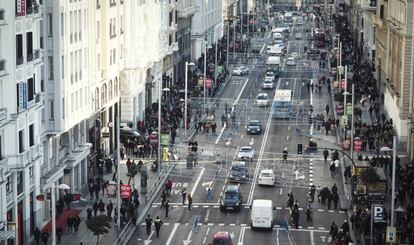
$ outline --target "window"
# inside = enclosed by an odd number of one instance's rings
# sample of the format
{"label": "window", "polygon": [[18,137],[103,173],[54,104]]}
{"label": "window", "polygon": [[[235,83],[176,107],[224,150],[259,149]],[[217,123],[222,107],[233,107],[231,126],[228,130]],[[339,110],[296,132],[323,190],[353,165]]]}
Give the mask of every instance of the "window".
{"label": "window", "polygon": [[29,78],[27,82],[28,84],[28,101],[32,101],[34,99],[35,89],[35,85],[34,80],[35,79],[31,78],[30,79]]}
{"label": "window", "polygon": [[104,105],[107,101],[107,88],[106,84],[103,84],[101,90],[101,94],[102,92],[101,97],[102,105]]}
{"label": "window", "polygon": [[48,15],[48,36],[51,37],[53,36],[53,20],[52,15],[50,12]]}
{"label": "window", "polygon": [[97,44],[99,42],[100,36],[100,21],[97,21],[97,30],[96,28],[97,34]]}
{"label": "window", "polygon": [[65,66],[64,57],[62,54],[61,59],[61,76],[63,80],[65,76],[64,72],[65,74]]}
{"label": "window", "polygon": [[16,86],[16,104],[17,102],[16,107],[17,111],[19,111],[20,107],[20,83],[17,83]]}
{"label": "window", "polygon": [[50,113],[49,118],[50,120],[54,120],[54,100],[49,100],[49,104],[50,108],[49,113]]}
{"label": "window", "polygon": [[32,166],[30,167],[29,168],[29,177],[33,177],[33,166]]}
{"label": "window", "polygon": [[26,35],[26,47],[27,59],[28,61],[32,61],[33,59],[33,33],[31,32],[27,32]]}
{"label": "window", "polygon": [[110,80],[109,83],[109,87],[108,96],[109,100],[112,100],[113,92],[113,87],[112,80]]}
{"label": "window", "polygon": [[64,37],[64,29],[65,31],[64,24],[65,24],[64,19],[64,13],[61,13],[61,36]]}
{"label": "window", "polygon": [[12,177],[10,176],[7,177],[6,188],[6,192],[7,194],[12,192]]}
{"label": "window", "polygon": [[70,102],[71,106],[71,110],[72,114],[74,111],[74,104],[75,106],[74,99],[74,95],[75,94],[71,93],[71,101]]}
{"label": "window", "polygon": [[30,124],[32,125],[29,125],[29,146],[33,146],[35,143],[35,137],[34,132],[35,134],[34,129],[34,124]]}
{"label": "window", "polygon": [[16,64],[19,65],[23,63],[23,38],[22,34],[18,34],[17,36],[16,34]]}
{"label": "window", "polygon": [[15,174],[17,174],[17,193],[18,195],[22,193],[23,191],[23,183],[24,179],[23,176],[23,172],[21,171]]}
{"label": "window", "polygon": [[18,132],[19,146],[19,153],[25,152],[24,151],[24,132],[25,131],[21,130]]}
{"label": "window", "polygon": [[79,107],[82,108],[83,104],[83,90],[81,87],[79,94]]}
{"label": "window", "polygon": [[75,94],[75,110],[78,110],[79,94],[78,91],[76,91]]}
{"label": "window", "polygon": [[169,38],[169,46],[173,45],[172,44],[172,35],[170,33]]}
{"label": "window", "polygon": [[118,81],[117,77],[115,77],[114,88],[114,97],[117,97],[118,95]]}
{"label": "window", "polygon": [[65,98],[62,98],[62,119],[66,118],[65,117]]}
{"label": "window", "polygon": [[385,18],[385,14],[384,5],[380,5],[380,18],[383,19]]}
{"label": "window", "polygon": [[173,18],[173,12],[169,12],[169,26],[172,26]]}
{"label": "window", "polygon": [[72,51],[70,54],[70,74],[71,84],[73,84],[74,80],[73,74],[74,70],[74,56]]}
{"label": "window", "polygon": [[48,56],[49,72],[49,80],[53,80],[54,79],[53,64],[53,56]]}
{"label": "window", "polygon": [[2,137],[0,134],[0,160],[4,159],[3,158],[2,151]]}
{"label": "window", "polygon": [[100,0],[96,0],[96,6],[98,10],[100,7]]}

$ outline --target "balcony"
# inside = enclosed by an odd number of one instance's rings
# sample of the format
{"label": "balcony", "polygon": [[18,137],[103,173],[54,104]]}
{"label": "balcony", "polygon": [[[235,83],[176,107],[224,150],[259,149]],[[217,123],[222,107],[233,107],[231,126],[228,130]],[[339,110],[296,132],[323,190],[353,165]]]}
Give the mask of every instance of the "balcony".
{"label": "balcony", "polygon": [[377,5],[377,0],[363,0],[360,2],[361,8],[362,10],[375,11],[376,11]]}
{"label": "balcony", "polygon": [[178,18],[188,18],[193,16],[197,10],[197,7],[193,4],[194,5],[178,7]]}
{"label": "balcony", "polygon": [[25,57],[16,57],[16,65],[19,65],[23,64],[24,58]]}
{"label": "balcony", "polygon": [[40,13],[40,5],[35,5],[34,8],[34,13],[36,14]]}
{"label": "balcony", "polygon": [[178,27],[178,24],[176,23],[171,23],[170,28],[169,26],[170,31],[177,31]]}
{"label": "balcony", "polygon": [[34,8],[31,6],[27,6],[26,9],[26,15],[30,15],[34,13]]}
{"label": "balcony", "polygon": [[27,56],[27,62],[29,62],[33,61],[34,56],[33,51],[32,53],[28,53]]}
{"label": "balcony", "polygon": [[66,159],[63,161],[66,166],[66,169],[70,169],[75,167],[84,159],[89,155],[92,145],[89,143],[83,144],[85,145],[80,146],[73,151],[67,155]]}
{"label": "balcony", "polygon": [[[52,169],[42,168],[41,173],[41,181],[42,189],[44,190],[51,187],[52,183],[54,183],[58,181],[59,179],[63,177],[64,173],[65,165],[63,164],[57,164],[59,165],[55,165]],[[54,159],[51,159],[51,163],[53,160]]]}
{"label": "balcony", "polygon": [[171,48],[173,52],[178,51],[179,50],[178,43],[179,42],[174,42],[173,44],[172,42]]}
{"label": "balcony", "polygon": [[31,163],[39,159],[42,155],[42,150],[40,144],[32,146],[25,151],[16,155],[9,156],[8,159],[8,165],[9,171],[21,171]]}

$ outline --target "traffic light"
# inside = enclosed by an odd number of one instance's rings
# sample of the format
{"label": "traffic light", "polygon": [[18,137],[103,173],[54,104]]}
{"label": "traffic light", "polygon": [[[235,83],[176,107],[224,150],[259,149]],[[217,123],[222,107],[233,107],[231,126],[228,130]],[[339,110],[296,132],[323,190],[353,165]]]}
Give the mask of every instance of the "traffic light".
{"label": "traffic light", "polygon": [[297,147],[297,154],[302,154],[303,150],[303,144],[298,144]]}

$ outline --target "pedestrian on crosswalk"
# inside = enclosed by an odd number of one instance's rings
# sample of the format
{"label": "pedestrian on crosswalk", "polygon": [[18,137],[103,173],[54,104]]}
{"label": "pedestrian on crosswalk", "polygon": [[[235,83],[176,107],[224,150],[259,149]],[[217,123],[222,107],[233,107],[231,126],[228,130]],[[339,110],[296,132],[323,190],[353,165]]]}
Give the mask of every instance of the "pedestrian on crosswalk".
{"label": "pedestrian on crosswalk", "polygon": [[183,188],[181,192],[182,198],[182,202],[184,206],[185,204],[185,200],[187,195],[186,188]]}
{"label": "pedestrian on crosswalk", "polygon": [[169,210],[170,206],[169,202],[171,201],[167,200],[165,204],[165,217],[168,218]]}
{"label": "pedestrian on crosswalk", "polygon": [[307,222],[312,222],[312,214],[311,207],[309,204],[306,211],[307,218]]}
{"label": "pedestrian on crosswalk", "polygon": [[310,87],[311,85],[311,92],[314,93],[314,87],[315,87],[314,83],[311,83]]}
{"label": "pedestrian on crosswalk", "polygon": [[323,152],[324,161],[326,162],[329,155],[329,153],[326,147],[325,150]]}
{"label": "pedestrian on crosswalk", "polygon": [[151,226],[153,221],[149,213],[147,217],[145,220],[146,225],[146,229],[147,235],[150,235],[151,230]]}
{"label": "pedestrian on crosswalk", "polygon": [[192,204],[192,197],[190,193],[187,195],[188,209],[189,210],[191,210]]}
{"label": "pedestrian on crosswalk", "polygon": [[331,192],[327,192],[327,198],[328,206],[328,210],[332,209],[331,208],[332,199],[332,195]]}
{"label": "pedestrian on crosswalk", "polygon": [[339,197],[338,193],[333,193],[332,195],[332,199],[334,203],[334,208],[337,209],[339,198]]}
{"label": "pedestrian on crosswalk", "polygon": [[330,165],[330,169],[329,167],[331,173],[331,177],[334,178],[336,173],[336,170],[334,161],[332,161]]}
{"label": "pedestrian on crosswalk", "polygon": [[156,232],[157,238],[159,237],[160,229],[163,223],[159,217],[158,215],[154,221],[154,224]]}

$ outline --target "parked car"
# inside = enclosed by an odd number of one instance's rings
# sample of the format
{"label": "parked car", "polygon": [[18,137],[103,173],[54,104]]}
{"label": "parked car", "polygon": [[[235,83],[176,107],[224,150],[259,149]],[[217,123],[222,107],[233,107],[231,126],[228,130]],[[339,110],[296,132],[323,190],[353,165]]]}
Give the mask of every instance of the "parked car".
{"label": "parked car", "polygon": [[247,129],[247,134],[261,134],[262,130],[262,128],[261,124],[259,120],[251,120],[248,125],[246,131]]}
{"label": "parked car", "polygon": [[263,169],[262,171],[261,169],[258,180],[258,185],[268,185],[273,186],[275,182],[275,177],[274,173],[272,169]]}
{"label": "parked car", "polygon": [[286,62],[286,65],[291,66],[297,65],[296,64],[295,58],[291,57],[289,57]]}
{"label": "parked car", "polygon": [[296,39],[302,39],[302,34],[300,33],[296,33],[295,36]]}
{"label": "parked car", "polygon": [[230,234],[229,232],[225,231],[217,231],[213,236],[213,241],[208,244],[211,245],[234,245],[233,238]]}
{"label": "parked car", "polygon": [[231,210],[240,211],[242,206],[242,194],[241,189],[239,185],[228,185],[224,192],[224,195],[220,197],[220,209],[222,212],[227,210]]}
{"label": "parked car", "polygon": [[273,89],[274,87],[274,83],[272,81],[264,80],[262,83],[262,88],[265,89]]}
{"label": "parked car", "polygon": [[274,205],[273,204],[272,200],[256,199],[255,201],[254,199],[251,208],[250,224],[252,229],[257,228],[263,228],[272,229],[273,227],[275,214],[274,212],[276,208],[272,206]]}
{"label": "parked car", "polygon": [[245,66],[239,66],[241,67],[236,67],[233,71],[233,75],[244,75],[249,73],[249,69]]}
{"label": "parked car", "polygon": [[299,58],[299,54],[296,52],[292,52],[290,55],[290,57],[293,57],[295,59]]}
{"label": "parked car", "polygon": [[267,93],[259,93],[256,98],[256,104],[260,107],[265,107],[269,106],[269,97]]}
{"label": "parked car", "polygon": [[254,149],[250,146],[244,146],[240,148],[237,154],[237,159],[240,160],[244,160],[253,161],[254,157]]}

